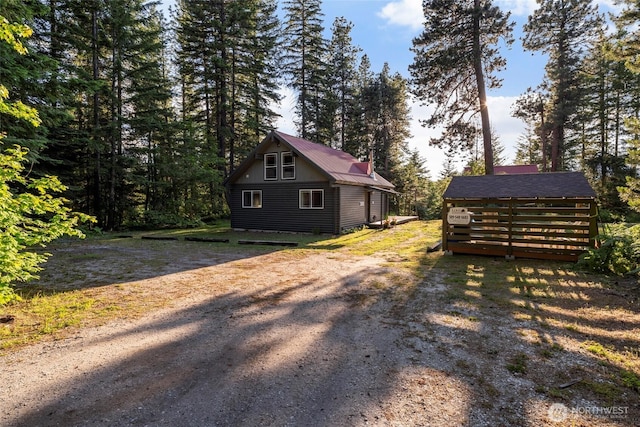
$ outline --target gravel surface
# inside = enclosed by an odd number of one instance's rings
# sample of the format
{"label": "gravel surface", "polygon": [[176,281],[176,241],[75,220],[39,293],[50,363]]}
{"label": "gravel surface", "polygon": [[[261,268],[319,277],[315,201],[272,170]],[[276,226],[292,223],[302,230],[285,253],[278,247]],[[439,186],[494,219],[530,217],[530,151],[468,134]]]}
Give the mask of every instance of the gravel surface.
{"label": "gravel surface", "polygon": [[[536,392],[532,379],[507,372],[503,359],[519,349],[509,322],[497,309],[479,324],[461,316],[442,321],[448,310],[441,296],[448,291],[437,275],[425,279],[411,299],[393,289],[406,273],[395,272],[382,257],[357,257],[337,251],[276,252],[247,258],[203,252],[199,259],[169,251],[166,255],[189,269],[157,267],[155,276],[149,272],[119,285],[119,289],[170,289],[190,283],[190,290],[167,307],[135,319],[113,321],[101,326],[78,328],[62,339],[45,341],[13,351],[2,356],[0,426],[389,426],[484,426],[637,425],[634,419],[575,417],[556,424],[549,411],[554,401]],[[101,252],[104,248],[84,246],[77,250]],[[130,248],[131,261],[143,255]],[[87,259],[85,267],[104,261]],[[123,260],[122,253],[113,253],[114,259]]]}

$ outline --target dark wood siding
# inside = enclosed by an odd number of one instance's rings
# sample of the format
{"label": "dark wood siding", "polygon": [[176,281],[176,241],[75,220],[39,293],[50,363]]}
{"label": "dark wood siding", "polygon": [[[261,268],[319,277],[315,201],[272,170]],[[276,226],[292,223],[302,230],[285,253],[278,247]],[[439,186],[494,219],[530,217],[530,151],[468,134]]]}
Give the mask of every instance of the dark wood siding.
{"label": "dark wood siding", "polygon": [[363,187],[357,186],[340,186],[340,230],[342,230],[360,226],[367,223],[366,212],[366,194],[367,190]]}
{"label": "dark wood siding", "polygon": [[[281,182],[274,183],[234,185],[230,188],[231,227],[238,229],[247,229],[319,233],[335,233],[339,231],[335,221],[338,189],[331,188],[328,182]],[[324,190],[324,209],[299,209],[299,189],[319,189]],[[242,190],[262,190],[262,208],[254,209],[242,208]]]}

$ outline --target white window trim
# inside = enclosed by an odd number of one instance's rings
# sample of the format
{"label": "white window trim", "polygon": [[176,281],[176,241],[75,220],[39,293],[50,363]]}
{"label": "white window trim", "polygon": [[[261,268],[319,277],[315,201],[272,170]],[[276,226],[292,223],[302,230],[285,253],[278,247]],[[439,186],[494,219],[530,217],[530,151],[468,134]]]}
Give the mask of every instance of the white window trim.
{"label": "white window trim", "polygon": [[[277,173],[278,169],[278,154],[276,153],[266,153],[264,156],[264,180],[269,181],[273,181],[278,179]],[[273,166],[267,166],[267,157],[274,157],[275,161],[275,165]],[[275,171],[275,177],[271,178],[267,178],[267,169],[274,169]]]}
{"label": "white window trim", "polygon": [[[292,152],[281,152],[281,176],[283,180],[295,180],[296,174],[296,164],[295,157]],[[293,176],[291,177],[285,177],[284,170],[285,167],[293,167]],[[292,164],[286,164],[285,166],[284,160],[284,156],[286,155],[290,155],[292,160]]]}
{"label": "white window trim", "polygon": [[[242,208],[249,209],[258,209],[262,208],[263,203],[262,202],[262,190],[242,190]],[[260,206],[253,206],[253,201],[254,193],[259,193],[260,195]],[[245,196],[246,192],[251,194],[251,200],[252,202],[250,206],[245,205]]]}
{"label": "white window trim", "polygon": [[[324,209],[324,190],[322,189],[300,189],[299,192],[299,208],[307,210],[308,209],[314,209],[319,210]],[[313,193],[316,192],[321,192],[322,196],[322,206],[317,207],[311,206],[303,206],[302,203],[302,199],[303,201],[302,195],[304,192],[308,192],[309,194],[311,205],[313,204]]]}

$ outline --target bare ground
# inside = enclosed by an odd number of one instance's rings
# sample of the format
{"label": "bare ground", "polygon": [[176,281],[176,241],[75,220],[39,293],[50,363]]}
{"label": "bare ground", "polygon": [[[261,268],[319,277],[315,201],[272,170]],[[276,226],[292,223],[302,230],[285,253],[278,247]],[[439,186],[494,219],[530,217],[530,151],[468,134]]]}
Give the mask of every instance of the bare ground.
{"label": "bare ground", "polygon": [[[121,292],[123,300],[132,296],[143,302],[153,295],[164,295],[163,303],[151,298],[154,309],[140,317],[123,314],[120,319],[103,324],[72,328],[63,336],[14,350],[2,355],[0,426],[142,425],[157,426],[585,426],[640,426],[640,404],[634,388],[602,398],[583,385],[608,380],[602,361],[580,347],[571,330],[554,327],[551,316],[545,318],[546,327],[523,310],[506,307],[500,298],[472,305],[443,279],[448,269],[436,267],[420,278],[407,269],[394,268],[393,253],[357,257],[344,251],[218,251],[196,243],[156,242],[152,245],[82,242],[60,248],[48,265],[42,280],[72,287],[93,287],[96,292]],[[614,312],[609,324],[592,326],[625,331],[624,342],[639,352],[640,314],[630,310]],[[572,281],[571,292],[607,292],[594,284]]]}

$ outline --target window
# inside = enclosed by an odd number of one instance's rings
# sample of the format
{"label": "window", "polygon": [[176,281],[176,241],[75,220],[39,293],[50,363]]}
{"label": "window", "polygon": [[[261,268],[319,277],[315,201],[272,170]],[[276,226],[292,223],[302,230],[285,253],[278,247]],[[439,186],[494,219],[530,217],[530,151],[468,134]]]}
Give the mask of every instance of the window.
{"label": "window", "polygon": [[290,152],[284,152],[281,154],[282,174],[282,179],[295,179],[295,159],[294,155]]}
{"label": "window", "polygon": [[300,209],[324,209],[324,190],[299,190],[299,205]]}
{"label": "window", "polygon": [[277,180],[277,153],[269,153],[264,155],[264,180]]}
{"label": "window", "polygon": [[242,190],[242,208],[262,208],[262,190]]}

